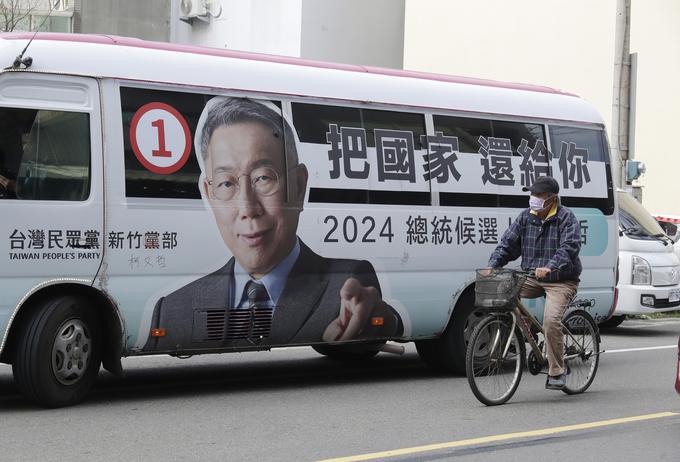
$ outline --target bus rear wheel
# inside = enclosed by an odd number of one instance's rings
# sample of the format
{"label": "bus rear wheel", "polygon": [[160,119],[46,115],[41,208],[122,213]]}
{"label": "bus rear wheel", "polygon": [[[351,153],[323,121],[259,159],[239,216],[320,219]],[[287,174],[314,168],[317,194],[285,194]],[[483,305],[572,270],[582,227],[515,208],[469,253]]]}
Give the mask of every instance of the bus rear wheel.
{"label": "bus rear wheel", "polygon": [[617,327],[626,319],[626,315],[613,315],[615,316],[611,316],[608,320],[603,322],[599,324],[599,328],[602,329],[612,329]]}
{"label": "bus rear wheel", "polygon": [[468,291],[461,296],[456,305],[448,325],[440,337],[435,339],[420,340],[415,342],[416,348],[420,357],[429,367],[438,372],[465,375],[465,361],[467,344],[472,333],[477,324],[481,320],[483,313],[474,306],[474,291]]}
{"label": "bus rear wheel", "polygon": [[15,381],[24,396],[44,406],[53,408],[71,405],[81,401],[95,382],[101,361],[102,332],[99,321],[84,298],[76,296],[62,296],[47,300],[36,310],[29,315],[21,327],[17,342],[14,360],[12,365]]}

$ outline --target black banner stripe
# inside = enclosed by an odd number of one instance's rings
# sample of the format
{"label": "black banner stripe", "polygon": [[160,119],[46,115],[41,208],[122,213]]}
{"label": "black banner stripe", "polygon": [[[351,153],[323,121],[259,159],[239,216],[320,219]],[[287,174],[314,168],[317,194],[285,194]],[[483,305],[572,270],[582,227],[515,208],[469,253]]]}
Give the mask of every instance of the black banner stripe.
{"label": "black banner stripe", "polygon": [[[394,191],[374,191],[362,189],[351,189],[323,188],[311,187],[309,193],[309,203],[318,203],[360,204],[424,206],[431,206],[430,193],[426,192]],[[439,192],[440,206],[449,207],[509,208],[515,208],[520,209],[528,207],[528,195],[479,194],[471,193],[451,193]],[[592,208],[600,210],[604,215],[611,215],[614,211],[613,196],[608,198],[570,197],[561,197],[562,204],[571,208]]]}

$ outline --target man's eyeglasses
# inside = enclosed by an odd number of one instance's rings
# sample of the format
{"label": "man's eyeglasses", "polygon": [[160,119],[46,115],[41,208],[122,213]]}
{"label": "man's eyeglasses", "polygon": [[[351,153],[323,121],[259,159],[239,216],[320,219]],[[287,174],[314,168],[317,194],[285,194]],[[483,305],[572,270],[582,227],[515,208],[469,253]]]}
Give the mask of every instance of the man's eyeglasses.
{"label": "man's eyeglasses", "polygon": [[222,201],[229,201],[237,197],[240,189],[240,178],[245,176],[249,178],[253,191],[259,196],[270,196],[276,193],[279,187],[279,174],[271,168],[267,167],[259,167],[250,172],[250,174],[242,174],[237,176],[230,172],[226,171],[214,174],[213,178],[208,180],[208,184],[212,187],[212,191],[215,198]]}

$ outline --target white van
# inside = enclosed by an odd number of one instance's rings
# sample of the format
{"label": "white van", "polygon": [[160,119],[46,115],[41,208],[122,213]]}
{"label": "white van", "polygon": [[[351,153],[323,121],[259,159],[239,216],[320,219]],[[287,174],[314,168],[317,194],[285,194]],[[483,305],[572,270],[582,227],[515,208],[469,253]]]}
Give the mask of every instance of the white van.
{"label": "white van", "polygon": [[680,309],[680,261],[674,250],[673,239],[667,236],[652,215],[634,198],[625,191],[618,190],[619,216],[619,263],[618,300],[613,316],[601,325],[605,327],[615,327],[623,321],[626,315],[636,315],[657,312],[671,311]]}
{"label": "white van", "polygon": [[[592,106],[577,96],[549,88],[319,62],[104,36],[39,33],[26,49],[32,34],[0,35],[0,174],[0,362],[11,364],[18,387],[26,396],[50,407],[81,401],[102,367],[116,374],[122,373],[121,356],[167,354],[183,358],[198,354],[261,350],[302,344],[332,358],[376,355],[388,342],[414,342],[423,361],[439,369],[463,372],[466,338],[474,324],[474,269],[484,266],[508,226],[529,203],[523,188],[547,173],[559,180],[562,202],[574,212],[581,224],[583,270],[578,296],[596,321],[607,319],[613,306],[618,245],[615,194],[603,120]],[[531,300],[527,307],[542,319],[543,300]]]}

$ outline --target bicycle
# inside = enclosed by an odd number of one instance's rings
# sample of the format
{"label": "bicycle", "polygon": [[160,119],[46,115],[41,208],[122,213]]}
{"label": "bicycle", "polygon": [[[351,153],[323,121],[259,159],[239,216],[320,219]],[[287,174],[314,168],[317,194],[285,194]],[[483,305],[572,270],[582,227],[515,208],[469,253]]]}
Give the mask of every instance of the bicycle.
{"label": "bicycle", "polygon": [[[476,293],[476,305],[487,312],[474,329],[469,340],[466,353],[466,371],[471,390],[479,401],[489,406],[502,404],[508,401],[518,388],[525,365],[532,375],[542,374],[547,363],[543,327],[522,303],[519,297],[520,290],[527,277],[533,277],[532,272],[508,269],[493,269],[489,275],[484,274],[487,270],[477,270]],[[564,358],[567,371],[567,382],[562,391],[568,394],[576,394],[585,392],[593,382],[599,364],[600,340],[598,326],[585,308],[592,305],[592,301],[572,302],[567,306],[562,322],[565,339]],[[525,343],[529,343],[531,350],[527,357]]]}

